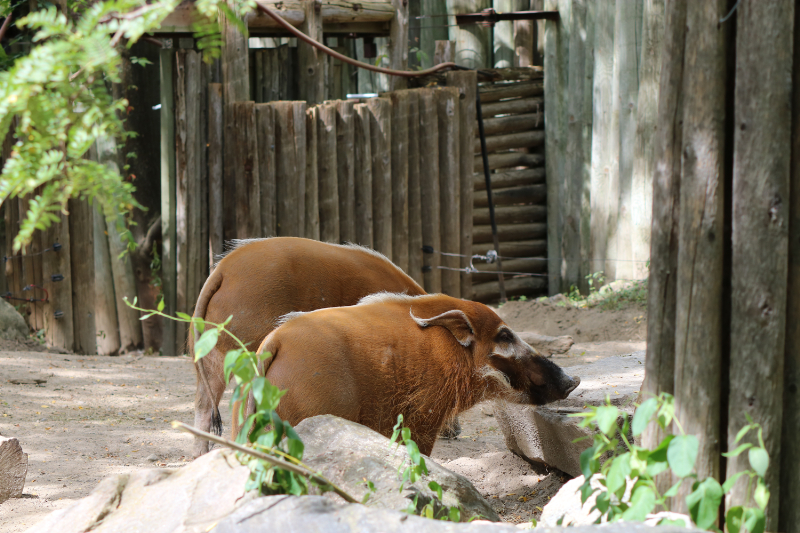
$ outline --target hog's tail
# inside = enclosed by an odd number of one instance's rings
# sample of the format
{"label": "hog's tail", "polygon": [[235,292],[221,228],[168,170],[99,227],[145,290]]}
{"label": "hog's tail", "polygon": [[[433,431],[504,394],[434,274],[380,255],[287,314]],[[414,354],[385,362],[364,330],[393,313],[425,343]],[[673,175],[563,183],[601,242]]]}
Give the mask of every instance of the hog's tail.
{"label": "hog's tail", "polygon": [[[218,436],[222,435],[223,424],[220,412],[217,403],[214,399],[204,364],[203,358],[195,362],[195,366],[208,398],[212,405],[213,409],[211,424],[211,432]],[[219,288],[222,282],[222,276],[219,270],[215,270],[206,281],[198,298],[193,317],[204,319],[208,303]],[[191,332],[189,338],[189,353],[194,359],[194,346],[199,341],[200,333],[191,323]]]}

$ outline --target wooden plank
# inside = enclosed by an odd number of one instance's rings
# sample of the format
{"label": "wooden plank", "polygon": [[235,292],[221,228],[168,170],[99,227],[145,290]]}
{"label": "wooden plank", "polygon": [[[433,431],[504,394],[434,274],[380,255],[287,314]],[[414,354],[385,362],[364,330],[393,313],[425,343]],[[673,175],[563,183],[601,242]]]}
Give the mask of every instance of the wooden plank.
{"label": "wooden plank", "polygon": [[[449,39],[455,41],[454,58],[461,65],[471,69],[486,68],[492,68],[492,29],[488,26],[475,25],[464,26],[463,28],[455,25],[449,27]],[[492,7],[492,0],[446,0],[447,14],[464,13],[476,13]]]}
{"label": "wooden plank", "polygon": [[277,232],[279,236],[302,236],[305,228],[305,199],[306,183],[305,172],[306,162],[305,155],[306,149],[305,102],[274,102],[276,175],[277,223]]}
{"label": "wooden plank", "polygon": [[[423,55],[422,65],[424,69],[437,63],[437,58],[435,54],[436,42],[447,39],[448,37],[448,28],[443,24],[426,24],[435,20],[447,20],[441,16],[447,14],[447,8],[446,3],[439,0],[420,0],[419,5],[419,15],[429,16],[433,18],[414,20],[410,27],[420,26],[419,32],[420,36],[419,47]],[[415,9],[415,3],[411,3],[411,10]]]}
{"label": "wooden plank", "polygon": [[222,70],[222,77],[224,101],[226,105],[239,101],[250,101],[250,82],[248,48],[248,43],[245,37],[234,24],[230,23],[225,17],[221,17],[220,23],[220,31],[225,44],[222,48],[222,55],[220,59]]}
{"label": "wooden plank", "polygon": [[[160,165],[161,175],[160,181],[162,224],[162,288],[165,305],[164,313],[174,316],[176,309],[176,237],[175,214],[176,210],[175,189],[176,185],[175,162],[174,74],[175,52],[170,49],[161,49],[160,54],[160,94],[161,106],[160,113],[161,161]],[[179,351],[179,344],[183,342],[183,338],[178,339],[175,321],[165,319],[162,323],[163,332],[162,353],[166,355],[177,355]]]}
{"label": "wooden plank", "polygon": [[215,264],[214,257],[222,253],[223,249],[223,205],[222,201],[223,151],[223,117],[222,84],[215,83],[209,84],[208,143],[208,167],[209,239],[209,264]]}
{"label": "wooden plank", "polygon": [[[43,304],[43,309],[45,336],[48,346],[67,351],[72,350],[74,345],[74,331],[72,298],[71,253],[68,222],[63,216],[59,222],[54,222],[48,229],[43,232],[43,242],[61,244],[61,250],[42,255],[43,287],[48,291],[49,301]],[[60,281],[54,281],[54,277],[59,275],[64,278]]]}
{"label": "wooden plank", "polygon": [[[781,450],[788,266],[789,243],[787,222],[790,214],[791,125],[792,86],[788,83],[763,84],[764,80],[786,79],[793,66],[793,19],[795,3],[787,0],[765,3],[751,0],[740,3],[736,24],[735,124],[745,126],[734,129],[732,212],[730,383],[729,387],[727,440],[729,451],[737,446],[736,437],[740,429],[749,423],[746,415],[759,422],[770,461],[765,478],[768,487],[780,487],[781,455],[791,449]],[[766,510],[768,530],[778,530],[779,506],[798,504],[775,491]],[[731,489],[729,506],[749,505],[751,501],[748,486],[743,479]],[[727,459],[727,478],[751,468],[749,460],[743,455]],[[759,443],[753,435],[746,442]]]}
{"label": "wooden plank", "polygon": [[[720,434],[722,359],[722,321],[724,262],[725,131],[726,55],[727,30],[719,31],[719,19],[729,11],[725,1],[688,2],[683,84],[683,133],[676,313],[675,398],[676,415],[686,432],[698,437],[699,449],[695,468],[700,479],[710,476],[720,479]],[[691,488],[685,485],[674,500],[674,509],[683,513],[686,509],[684,497]]]}
{"label": "wooden plank", "polygon": [[264,50],[263,62],[266,73],[265,77],[264,98],[265,103],[281,100],[281,69],[282,65],[279,58],[282,48],[272,48]]}
{"label": "wooden plank", "polygon": [[[495,219],[498,224],[507,224],[537,222],[546,222],[547,214],[546,206],[542,205],[525,205],[519,206],[516,205],[512,206],[495,206]],[[484,225],[490,223],[488,206],[483,208],[475,208],[473,212],[473,223],[476,225]]]}
{"label": "wooden plank", "polygon": [[[493,51],[491,63],[491,67],[496,68],[507,68],[513,66],[514,48],[514,21],[498,21],[494,25],[491,37]],[[523,0],[495,0],[492,6],[496,11],[503,13],[513,12],[522,10],[522,4],[528,4]]]}
{"label": "wooden plank", "polygon": [[391,144],[391,101],[386,98],[375,98],[369,100],[367,104],[370,112],[370,124],[373,188],[372,186],[373,214],[373,243],[374,249],[383,254],[392,261],[392,232],[391,215],[392,211]]}
{"label": "wooden plank", "polygon": [[[439,173],[440,185],[441,251],[450,254],[460,254],[460,127],[459,90],[454,87],[442,87],[435,92],[439,134]],[[459,299],[461,286],[460,279],[460,257],[443,255],[441,261],[443,267],[442,276],[442,292]]]}
{"label": "wooden plank", "polygon": [[[513,27],[514,51],[512,59],[513,67],[526,67],[534,64],[533,52],[537,27],[536,22],[532,20],[518,20],[513,22]],[[530,1],[522,2],[521,10],[530,10]]]}
{"label": "wooden plank", "polygon": [[[189,203],[189,176],[197,171],[191,144],[188,137],[195,134],[195,116],[190,110],[189,100],[195,100],[194,94],[187,94],[186,74],[187,50],[181,49],[176,52],[174,96],[175,108],[175,200],[176,204],[175,223],[176,278],[175,282],[176,298],[176,311],[186,313],[191,305],[188,295],[189,243],[188,219],[191,207]],[[117,277],[121,270],[113,250],[116,245],[110,238],[109,245],[116,289],[120,289]],[[180,341],[186,338],[187,328],[186,323],[175,323],[176,339]],[[121,351],[127,351],[129,347],[125,334],[121,330]],[[123,322],[127,315],[118,306],[118,318]],[[98,152],[102,156],[103,145],[98,144]]]}
{"label": "wooden plank", "polygon": [[[299,98],[305,101],[310,105],[318,104],[324,100],[325,90],[325,83],[324,66],[326,55],[319,50],[304,42],[298,42],[298,54],[299,66],[298,73]],[[302,4],[305,18],[300,28],[302,32],[318,42],[323,42],[323,25],[320,10],[321,4],[314,0],[303,0]]]}
{"label": "wooden plank", "polygon": [[[4,256],[10,258],[15,255],[13,248],[13,240],[18,232],[19,226],[19,213],[18,202],[4,202],[3,211],[6,235]],[[21,292],[20,269],[20,262],[16,259],[10,259],[4,262],[4,269],[7,285],[7,291],[17,295]]]}
{"label": "wooden plank", "polygon": [[[648,342],[642,395],[655,396],[663,392],[674,394],[676,303],[680,195],[683,103],[681,95],[685,38],[686,2],[670,2],[665,9],[663,64],[659,83],[657,128],[654,143],[653,206],[651,230],[650,273],[648,284]],[[642,437],[643,446],[653,449],[667,434],[653,425],[646,430]],[[672,483],[671,479],[657,482],[661,491],[666,491]]]}
{"label": "wooden plank", "polygon": [[93,220],[93,248],[95,280],[94,292],[95,296],[94,304],[95,322],[96,353],[100,355],[107,355],[118,354],[120,347],[120,339],[112,269],[106,230],[106,222],[98,206],[95,206]]}
{"label": "wooden plank", "polygon": [[[141,348],[143,343],[143,335],[139,318],[140,314],[126,305],[123,298],[127,297],[128,301],[132,301],[137,296],[134,272],[130,257],[125,256],[120,258],[127,249],[127,244],[123,240],[118,228],[118,224],[122,224],[122,218],[117,224],[111,222],[107,223],[106,231],[108,235],[109,247],[109,252],[115,289],[114,290],[120,336],[120,353],[127,353]],[[184,338],[179,338],[179,347],[183,346]]]}
{"label": "wooden plank", "polygon": [[251,238],[260,236],[261,228],[261,215],[259,177],[258,173],[259,163],[254,102],[237,102],[233,104],[234,135],[234,158],[233,162],[236,194],[236,212],[237,238]]}
{"label": "wooden plank", "polygon": [[[493,201],[496,206],[529,203],[542,203],[548,196],[547,186],[543,184],[531,185],[501,189],[497,191],[493,191]],[[477,195],[474,200],[474,207],[488,207],[488,198],[484,195]]]}
{"label": "wooden plank", "polygon": [[530,97],[496,102],[490,103],[482,106],[482,117],[489,118],[499,115],[513,114],[532,113],[540,113],[544,107],[544,99],[540,97]]}
{"label": "wooden plank", "polygon": [[[548,284],[546,278],[525,276],[511,279],[504,281],[505,290],[508,297],[517,296],[524,294],[528,295],[541,293],[546,294]],[[494,282],[484,283],[474,285],[473,290],[474,291],[473,300],[481,302],[486,302],[497,301],[499,298],[499,283],[495,280]]]}
{"label": "wooden plank", "polygon": [[392,188],[391,192],[392,204],[391,224],[392,228],[392,258],[395,264],[405,272],[408,271],[409,250],[408,215],[408,97],[407,91],[397,91],[389,94],[391,105],[391,160]]}
{"label": "wooden plank", "polygon": [[[36,283],[34,264],[34,260],[32,246],[28,243],[20,252],[26,254],[18,260],[20,266],[21,280],[21,289],[24,293],[25,289]],[[23,316],[31,329],[36,332],[42,329],[43,318],[41,306],[30,302],[19,302],[21,315]],[[18,204],[19,222],[20,228],[27,217],[27,214],[30,208],[30,201],[33,195],[29,194],[16,200]],[[25,297],[28,295],[17,295]]]}
{"label": "wooden plank", "polygon": [[74,351],[78,353],[92,355],[97,353],[97,346],[95,316],[95,273],[94,262],[86,260],[94,256],[94,233],[93,208],[86,200],[73,199],[69,201],[69,230],[71,249],[72,293],[74,340]]}
{"label": "wooden plank", "polygon": [[356,242],[355,188],[355,178],[354,167],[355,163],[354,100],[346,100],[336,102],[336,119],[338,192],[339,206],[339,238],[341,242]]}
{"label": "wooden plank", "polygon": [[318,174],[318,130],[317,126],[318,120],[318,106],[306,109],[306,183],[305,206],[306,212],[304,237],[320,241],[319,181]]}
{"label": "wooden plank", "polygon": [[544,128],[544,115],[540,112],[538,113],[529,113],[517,115],[512,115],[495,118],[489,118],[484,120],[484,134],[488,136],[500,134],[506,134],[515,132],[536,130]]}
{"label": "wooden plank", "polygon": [[[546,273],[547,267],[547,259],[543,257],[541,258],[523,258],[508,260],[504,260],[502,264],[503,271],[509,273],[504,275],[504,280],[512,279],[521,273],[530,274],[539,274]],[[498,276],[497,271],[497,265],[492,263],[483,263],[476,260],[474,266],[480,273],[473,273],[473,284],[479,284],[497,280]],[[543,282],[546,281],[546,277],[544,276]]]}
{"label": "wooden plank", "polygon": [[[498,237],[501,243],[508,241],[531,240],[545,238],[548,226],[544,223],[530,223],[528,224],[501,224],[497,226]],[[476,243],[487,243],[492,242],[492,235],[491,226],[487,225],[476,225],[473,229],[473,241]]]}
{"label": "wooden plank", "polygon": [[[494,170],[501,169],[524,166],[533,167],[540,167],[544,165],[545,159],[543,155],[539,154],[529,154],[521,152],[508,152],[510,153],[489,154],[488,158],[490,169]],[[481,157],[475,157],[475,173],[483,173],[483,163]]]}
{"label": "wooden plank", "polygon": [[[388,57],[389,61],[389,68],[396,70],[407,70],[408,64],[408,51],[409,47],[408,43],[409,25],[409,8],[407,0],[391,0],[391,4],[394,9],[394,16],[390,22],[390,31]],[[407,88],[407,78],[398,76],[389,76],[389,90],[394,91]]]}
{"label": "wooden plank", "polygon": [[[537,168],[508,170],[500,172],[496,172],[491,175],[492,187],[493,191],[509,187],[521,185],[531,185],[544,183],[545,179],[545,173],[544,168]],[[473,183],[475,191],[482,191],[486,189],[485,179],[481,178],[476,174]]]}
{"label": "wooden plank", "polygon": [[[506,241],[502,243],[503,249],[501,254],[505,257],[530,257],[539,256],[544,257],[546,253],[546,240],[529,240],[527,241]],[[477,243],[473,245],[473,254],[485,255],[488,250],[493,250],[493,243],[491,241],[484,243]]]}
{"label": "wooden plank", "polygon": [[273,108],[268,104],[257,104],[254,109],[255,115],[258,158],[257,179],[259,183],[260,205],[260,221],[261,225],[259,236],[268,237],[276,235],[276,203],[275,134]]}
{"label": "wooden plank", "polygon": [[433,64],[435,65],[446,62],[455,62],[455,41],[445,40],[437,40],[434,47]]}
{"label": "wooden plank", "polygon": [[408,274],[422,287],[424,283],[422,271],[423,262],[422,213],[421,201],[420,150],[419,140],[420,132],[419,91],[408,91],[409,100],[408,125],[408,227],[409,238],[408,245],[409,263]]}
{"label": "wooden plank", "polygon": [[560,269],[563,220],[562,204],[563,200],[563,183],[567,180],[565,164],[565,141],[567,137],[566,108],[568,101],[568,63],[569,41],[571,23],[570,2],[566,0],[546,0],[544,9],[551,10],[558,9],[560,16],[560,21],[545,21],[546,40],[545,51],[547,59],[545,63],[545,91],[549,97],[548,104],[545,108],[545,161],[547,184],[548,229],[549,293],[554,294],[562,292],[563,286]]}
{"label": "wooden plank", "polygon": [[[487,152],[502,151],[520,148],[531,148],[544,145],[545,141],[545,132],[541,131],[528,131],[489,136],[485,136]],[[481,148],[479,139],[475,139],[471,136],[469,148],[473,154],[480,153]]]}
{"label": "wooden plank", "polygon": [[[199,112],[197,144],[199,173],[198,179],[199,183],[198,189],[199,195],[194,204],[201,214],[195,218],[200,225],[195,234],[199,239],[192,245],[198,247],[197,258],[198,263],[194,299],[195,303],[210,272],[212,266],[215,262],[209,256],[209,240],[210,230],[208,212],[209,214],[209,155],[208,150],[209,144],[209,106],[209,83],[213,76],[213,65],[207,63],[202,60],[202,53],[197,54],[200,71],[199,82],[199,100],[197,104]],[[149,325],[146,320],[142,323],[145,344],[148,345],[148,335],[145,330],[156,320],[151,320]],[[133,268],[137,268],[135,263]]]}
{"label": "wooden plank", "polygon": [[331,242],[338,243],[340,240],[338,184],[337,141],[336,118],[336,105],[333,101],[317,107],[317,134],[318,138],[317,149],[319,192],[320,239],[325,242]]}
{"label": "wooden plank", "polygon": [[[459,142],[459,210],[460,242],[459,253],[466,257],[460,258],[460,267],[466,269],[469,265],[472,246],[473,210],[474,149],[473,144],[475,140],[474,130],[477,123],[476,108],[477,74],[473,71],[456,71],[445,74],[449,86],[457,87],[459,91],[459,110],[458,114]],[[471,299],[471,291],[472,281],[470,272],[463,271],[460,275],[460,298]]]}
{"label": "wooden plank", "polygon": [[[421,89],[419,93],[419,114],[420,120],[418,149],[419,153],[421,218],[422,224],[422,245],[431,247],[435,250],[441,250],[440,193],[439,166],[439,147],[438,119],[436,108],[435,89]],[[438,253],[423,254],[423,278],[425,290],[430,293],[441,293],[441,270],[439,269],[441,257]]]}
{"label": "wooden plank", "polygon": [[370,120],[371,114],[367,104],[355,104],[354,109],[354,175],[355,197],[356,233],[356,243],[373,248],[373,226],[372,171],[371,138]]}
{"label": "wooden plank", "polygon": [[496,102],[501,100],[515,98],[527,98],[536,96],[540,96],[544,94],[544,82],[540,79],[525,81],[517,81],[509,83],[503,83],[484,86],[480,88],[481,105]]}
{"label": "wooden plank", "polygon": [[[583,158],[584,164],[581,170],[583,176],[582,183],[580,221],[580,242],[581,258],[592,258],[591,223],[592,218],[591,201],[591,164],[592,156],[593,104],[594,95],[593,88],[595,33],[595,12],[598,8],[598,4],[594,2],[587,2],[586,7],[586,20],[585,25],[586,31],[583,75],[585,76],[583,95],[583,107],[582,146],[584,154]],[[581,264],[578,288],[588,295],[589,289],[587,276],[591,275],[593,264],[589,261],[583,261]]]}

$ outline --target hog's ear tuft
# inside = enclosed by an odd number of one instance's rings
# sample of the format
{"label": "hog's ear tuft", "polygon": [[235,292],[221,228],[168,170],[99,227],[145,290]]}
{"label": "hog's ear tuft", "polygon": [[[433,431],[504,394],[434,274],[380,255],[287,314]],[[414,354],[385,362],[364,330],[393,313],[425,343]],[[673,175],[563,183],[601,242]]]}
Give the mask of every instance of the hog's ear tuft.
{"label": "hog's ear tuft", "polygon": [[412,318],[421,328],[425,328],[433,326],[439,326],[447,328],[459,343],[463,346],[468,347],[474,342],[475,338],[474,330],[470,321],[466,314],[459,310],[454,309],[434,317],[425,319],[416,317],[410,309],[410,314]]}

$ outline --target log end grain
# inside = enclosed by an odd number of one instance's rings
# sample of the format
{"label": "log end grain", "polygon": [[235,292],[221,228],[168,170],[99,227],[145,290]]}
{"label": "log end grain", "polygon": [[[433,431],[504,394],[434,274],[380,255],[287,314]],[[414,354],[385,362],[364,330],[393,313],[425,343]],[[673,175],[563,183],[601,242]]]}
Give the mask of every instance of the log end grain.
{"label": "log end grain", "polygon": [[0,436],[0,504],[10,498],[16,498],[21,497],[23,492],[28,465],[28,455],[24,453],[17,439],[13,437],[4,437]]}

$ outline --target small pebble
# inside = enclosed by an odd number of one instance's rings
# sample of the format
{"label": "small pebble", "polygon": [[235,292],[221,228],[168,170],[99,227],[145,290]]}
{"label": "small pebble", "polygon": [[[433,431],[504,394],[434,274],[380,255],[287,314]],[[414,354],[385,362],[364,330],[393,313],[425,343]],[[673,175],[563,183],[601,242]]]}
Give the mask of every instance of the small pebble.
{"label": "small pebble", "polygon": [[124,413],[122,412],[118,412],[117,415],[120,416],[124,416]]}
{"label": "small pebble", "polygon": [[148,417],[149,418],[145,418],[145,422],[153,422],[153,419]]}
{"label": "small pebble", "polygon": [[146,458],[147,461],[154,462],[158,461],[158,458],[154,453]]}

